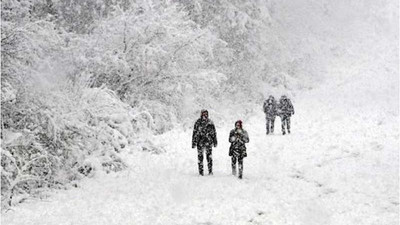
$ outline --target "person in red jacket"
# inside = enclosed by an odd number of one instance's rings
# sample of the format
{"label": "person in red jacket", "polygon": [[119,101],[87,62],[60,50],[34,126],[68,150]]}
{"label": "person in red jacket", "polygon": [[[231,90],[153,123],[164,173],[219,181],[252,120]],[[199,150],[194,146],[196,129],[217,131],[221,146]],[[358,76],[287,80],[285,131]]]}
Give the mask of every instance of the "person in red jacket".
{"label": "person in red jacket", "polygon": [[231,162],[232,168],[232,174],[236,176],[236,163],[238,163],[239,169],[239,174],[238,178],[242,180],[243,172],[243,158],[247,157],[247,155],[245,143],[249,143],[249,137],[247,131],[244,130],[242,126],[242,122],[243,121],[239,120],[235,122],[235,129],[231,130],[230,133],[229,137],[229,141],[231,144],[229,152],[229,156],[231,156],[232,164]]}

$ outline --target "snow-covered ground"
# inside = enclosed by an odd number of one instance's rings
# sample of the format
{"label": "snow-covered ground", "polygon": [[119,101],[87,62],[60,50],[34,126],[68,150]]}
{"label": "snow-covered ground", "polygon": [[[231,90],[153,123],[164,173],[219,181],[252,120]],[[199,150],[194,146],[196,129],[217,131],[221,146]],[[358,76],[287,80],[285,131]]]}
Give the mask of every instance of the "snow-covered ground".
{"label": "snow-covered ground", "polygon": [[265,136],[264,117],[261,111],[243,123],[249,133],[248,156],[244,162],[244,179],[240,180],[231,175],[230,160],[228,156],[228,131],[233,127],[219,127],[216,121],[219,146],[213,151],[214,175],[201,177],[197,173],[197,153],[191,147],[191,131],[174,130],[156,138],[155,142],[165,150],[161,155],[134,151],[122,153],[130,168],[122,172],[109,174],[97,173],[94,178],[89,178],[79,183],[79,188],[54,192],[47,199],[27,201],[2,214],[1,224],[75,224],[217,224],[324,225],[333,224],[394,225],[399,223],[399,167],[398,92],[398,82],[366,81],[367,86],[349,82],[342,85],[328,83],[317,89],[299,94],[293,100],[296,112],[292,119],[292,134],[285,136],[280,135],[280,120],[277,118],[275,135]]}

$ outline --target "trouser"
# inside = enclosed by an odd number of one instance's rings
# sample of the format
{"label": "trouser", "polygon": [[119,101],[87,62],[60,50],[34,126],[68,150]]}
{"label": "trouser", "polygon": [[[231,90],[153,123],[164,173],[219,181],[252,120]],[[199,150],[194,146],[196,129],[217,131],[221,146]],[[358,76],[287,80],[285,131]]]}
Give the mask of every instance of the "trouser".
{"label": "trouser", "polygon": [[267,122],[266,123],[266,130],[267,134],[275,132],[274,131],[274,129],[275,117],[271,118],[266,118]]}
{"label": "trouser", "polygon": [[203,164],[204,152],[206,152],[206,156],[208,167],[208,172],[211,173],[212,173],[212,147],[210,146],[204,146],[202,147],[198,147],[198,166],[199,174],[202,175],[203,175]]}
{"label": "trouser", "polygon": [[285,133],[285,126],[287,129],[288,133],[290,133],[290,116],[288,115],[285,115],[281,116],[281,121],[282,131],[284,135]]}
{"label": "trouser", "polygon": [[231,160],[232,170],[232,174],[235,175],[236,175],[236,163],[238,163],[239,171],[239,176],[241,179],[243,172],[243,157],[241,156],[237,156],[233,155],[231,159],[232,161]]}

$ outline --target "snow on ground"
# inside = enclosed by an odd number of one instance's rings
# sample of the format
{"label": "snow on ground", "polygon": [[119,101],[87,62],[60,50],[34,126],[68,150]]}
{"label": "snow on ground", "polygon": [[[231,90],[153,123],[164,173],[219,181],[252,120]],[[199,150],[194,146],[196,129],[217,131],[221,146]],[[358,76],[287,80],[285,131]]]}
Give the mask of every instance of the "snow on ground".
{"label": "snow on ground", "polygon": [[[219,224],[316,225],[341,224],[345,225],[354,224],[383,224],[394,225],[399,223],[399,175],[398,170],[399,160],[398,103],[393,107],[374,107],[364,102],[357,104],[358,100],[346,93],[353,87],[344,85],[342,93],[337,95],[338,91],[322,87],[297,96],[294,102],[296,113],[292,118],[292,134],[285,136],[280,135],[280,121],[277,117],[275,135],[265,136],[264,117],[261,111],[243,124],[249,133],[248,157],[244,160],[244,179],[240,180],[231,175],[230,160],[228,156],[228,133],[233,127],[218,127],[219,121],[216,121],[219,146],[213,151],[214,165],[214,175],[201,177],[197,175],[197,151],[191,148],[191,131],[174,130],[159,137],[154,141],[166,151],[161,155],[134,151],[125,153],[124,157],[130,168],[120,173],[104,174],[99,173],[93,178],[87,179],[79,183],[79,188],[57,191],[45,199],[25,202],[2,214],[1,224],[75,224]],[[373,103],[382,101],[375,99]]]}

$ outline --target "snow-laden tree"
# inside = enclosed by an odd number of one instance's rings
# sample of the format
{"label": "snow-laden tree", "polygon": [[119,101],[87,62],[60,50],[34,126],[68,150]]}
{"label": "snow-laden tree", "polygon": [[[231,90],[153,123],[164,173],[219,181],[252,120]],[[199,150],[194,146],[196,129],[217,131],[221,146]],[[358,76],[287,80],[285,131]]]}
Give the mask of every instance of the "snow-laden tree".
{"label": "snow-laden tree", "polygon": [[68,41],[77,35],[66,33],[55,24],[52,19],[45,16],[46,12],[37,8],[42,2],[20,1],[2,1],[2,78],[1,82],[2,90],[1,106],[2,110],[1,183],[2,206],[8,207],[22,200],[28,196],[37,195],[40,190],[62,186],[85,175],[93,174],[94,170],[116,171],[121,169],[125,166],[116,154],[132,142],[135,131],[131,121],[136,117],[130,113],[131,107],[121,102],[112,91],[105,89],[89,89],[80,83],[73,82],[72,75],[80,68],[75,67]]}
{"label": "snow-laden tree", "polygon": [[265,95],[272,94],[280,94],[283,92],[291,92],[301,88],[309,87],[307,84],[312,83],[312,79],[317,76],[318,68],[310,68],[308,62],[310,57],[302,52],[297,53],[289,47],[286,39],[282,37],[279,28],[280,21],[274,17],[274,8],[277,3],[273,1],[229,1],[225,0],[213,1],[202,0],[190,1],[182,1],[176,0],[185,6],[185,10],[189,12],[190,18],[200,26],[204,28],[209,28],[219,38],[226,42],[230,53],[224,52],[217,52],[223,60],[219,61],[219,66],[220,70],[227,74],[228,78],[225,89],[229,96],[236,95],[236,98],[259,102]]}
{"label": "snow-laden tree", "polygon": [[[86,77],[93,88],[106,85],[117,93],[123,101],[150,113],[155,124],[157,132],[162,132],[171,128],[177,117],[184,118],[188,117],[186,108],[200,107],[202,103],[210,101],[215,90],[225,78],[224,74],[218,71],[215,66],[208,63],[214,56],[213,48],[224,48],[225,43],[217,39],[209,30],[200,28],[192,21],[188,19],[187,14],[178,4],[166,4],[161,1],[147,2],[125,11],[115,11],[108,19],[103,21],[93,30],[88,43],[86,68],[82,73],[82,77]],[[188,94],[194,94],[195,98],[191,102],[183,101]]]}

